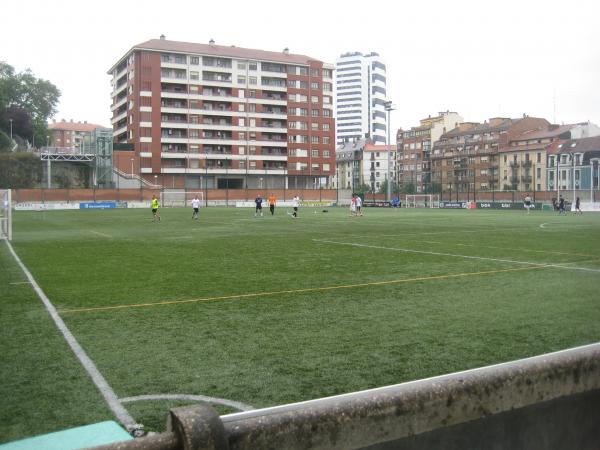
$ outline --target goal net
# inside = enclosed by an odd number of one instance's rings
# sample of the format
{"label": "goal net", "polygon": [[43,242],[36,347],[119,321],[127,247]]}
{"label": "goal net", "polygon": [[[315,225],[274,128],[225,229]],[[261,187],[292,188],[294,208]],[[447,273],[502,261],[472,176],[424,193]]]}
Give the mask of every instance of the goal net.
{"label": "goal net", "polygon": [[160,193],[160,202],[161,206],[166,207],[182,207],[191,206],[191,202],[196,196],[202,203],[204,200],[204,193],[201,191],[173,191],[165,190]]}
{"label": "goal net", "polygon": [[405,199],[405,203],[407,208],[439,208],[439,194],[407,194]]}
{"label": "goal net", "polygon": [[0,190],[0,239],[5,239],[12,240],[12,227],[11,204],[11,190],[9,189],[7,190]]}

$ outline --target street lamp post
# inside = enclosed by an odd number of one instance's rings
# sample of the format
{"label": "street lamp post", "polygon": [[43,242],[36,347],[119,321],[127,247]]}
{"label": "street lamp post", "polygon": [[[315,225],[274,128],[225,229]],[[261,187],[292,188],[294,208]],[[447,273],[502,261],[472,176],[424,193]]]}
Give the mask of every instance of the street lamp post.
{"label": "street lamp post", "polygon": [[10,136],[11,144],[12,146],[13,134],[13,119],[11,118],[9,119],[10,125]]}
{"label": "street lamp post", "polygon": [[389,100],[384,102],[385,109],[387,112],[387,184],[386,199],[389,204],[391,197],[391,153],[390,148],[391,144],[390,133],[391,124],[390,121],[390,117],[391,111],[395,109],[392,103],[393,102]]}
{"label": "street lamp post", "polygon": [[131,178],[133,178],[134,172],[134,158],[131,158]]}

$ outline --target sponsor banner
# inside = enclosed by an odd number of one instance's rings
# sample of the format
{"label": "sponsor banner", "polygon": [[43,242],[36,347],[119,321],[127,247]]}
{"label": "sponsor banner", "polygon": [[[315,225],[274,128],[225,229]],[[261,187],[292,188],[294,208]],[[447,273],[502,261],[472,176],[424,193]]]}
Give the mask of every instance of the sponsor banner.
{"label": "sponsor banner", "polygon": [[83,203],[79,203],[79,208],[82,209],[111,209],[116,208],[116,202],[81,202]]}
{"label": "sponsor banner", "polygon": [[364,201],[363,204],[363,206],[368,207],[388,207],[392,206],[391,203],[390,203],[386,201]]}
{"label": "sponsor banner", "polygon": [[[582,202],[581,201],[580,206],[581,211],[592,212],[600,212],[600,203],[598,202]],[[572,211],[574,211],[574,205],[572,205]]]}
{"label": "sponsor banner", "polygon": [[[313,201],[300,201],[300,207],[327,207],[332,206],[332,202],[328,201],[327,202]],[[234,206],[238,207],[255,208],[255,201],[236,201]],[[277,200],[276,207],[292,207],[293,203],[292,200],[288,200],[284,201]],[[268,209],[269,205],[267,200],[263,198],[262,207]]]}
{"label": "sponsor banner", "polygon": [[35,211],[56,210],[79,209],[80,207],[78,203],[57,202],[51,203],[29,202],[22,202],[15,205],[15,210],[28,211]]}
{"label": "sponsor banner", "polygon": [[[511,202],[477,202],[477,209],[513,209],[524,210],[525,208],[524,203],[520,202],[513,203]],[[542,210],[542,203],[539,202],[537,203],[532,202],[530,206],[530,210]]]}
{"label": "sponsor banner", "polygon": [[440,202],[440,206],[441,208],[452,209],[464,209],[468,207],[468,203],[466,202]]}
{"label": "sponsor banner", "polygon": [[119,201],[117,202],[116,203],[116,208],[127,208],[128,206],[127,202],[125,201]]}

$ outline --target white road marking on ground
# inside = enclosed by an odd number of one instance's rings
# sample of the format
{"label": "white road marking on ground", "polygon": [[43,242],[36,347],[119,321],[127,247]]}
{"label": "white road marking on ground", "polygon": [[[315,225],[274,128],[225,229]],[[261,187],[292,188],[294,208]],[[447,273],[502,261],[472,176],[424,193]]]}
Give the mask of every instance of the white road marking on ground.
{"label": "white road marking on ground", "polygon": [[186,400],[198,402],[204,402],[212,404],[218,404],[228,406],[241,411],[248,411],[256,409],[249,405],[243,403],[220,398],[211,397],[202,395],[180,394],[156,394],[154,395],[144,395],[122,398],[119,400],[123,403],[128,403],[140,401],[165,400]]}
{"label": "white road marking on ground", "polygon": [[108,238],[112,238],[113,236],[103,233],[94,230],[90,230],[91,233],[104,237]]}
{"label": "white road marking on ground", "polygon": [[548,263],[530,262],[486,257],[467,255],[453,254],[449,253],[428,251],[402,248],[370,245],[357,243],[339,242],[329,240],[313,239],[313,241],[317,242],[351,246],[396,251],[409,253],[426,254],[440,256],[458,257],[459,258],[482,260],[529,265],[544,265],[549,267],[553,267],[571,270],[578,270],[596,272],[600,272],[600,270],[580,267],[569,267],[564,264],[573,264],[578,262],[558,263]]}
{"label": "white road marking on ground", "polygon": [[482,248],[498,249],[507,250],[512,250],[526,252],[531,252],[553,254],[572,256],[595,257],[595,255],[572,253],[540,250],[536,250],[521,248],[515,248],[499,246],[488,246],[476,244],[455,243],[451,243],[438,241],[422,241],[420,242],[436,244],[460,246]]}
{"label": "white road marking on ground", "polygon": [[122,405],[117,396],[106,380],[99,371],[94,363],[88,356],[58,314],[54,306],[42,290],[26,267],[22,262],[8,241],[6,241],[9,250],[24,273],[38,296],[43,303],[52,319],[83,366],[103,396],[109,407],[115,415],[118,420],[127,428],[133,427],[136,423],[134,419]]}

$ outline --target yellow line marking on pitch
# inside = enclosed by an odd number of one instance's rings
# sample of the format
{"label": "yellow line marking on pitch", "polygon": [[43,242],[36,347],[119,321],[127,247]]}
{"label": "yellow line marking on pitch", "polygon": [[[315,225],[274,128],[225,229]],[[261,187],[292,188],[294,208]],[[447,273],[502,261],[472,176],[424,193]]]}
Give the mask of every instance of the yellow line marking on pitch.
{"label": "yellow line marking on pitch", "polygon": [[104,237],[108,238],[112,238],[113,236],[103,233],[94,230],[90,230],[91,233]]}
{"label": "yellow line marking on pitch", "polygon": [[522,267],[475,272],[470,272],[420,277],[364,283],[320,287],[264,292],[260,292],[245,294],[239,294],[224,296],[207,297],[181,300],[165,301],[149,303],[119,305],[99,307],[84,308],[60,310],[60,314],[113,310],[118,309],[137,308],[168,305],[203,302],[223,300],[248,298],[286,294],[292,294],[354,288],[393,284],[454,278],[492,274],[548,268],[554,267],[553,265],[541,264],[527,267]]}

